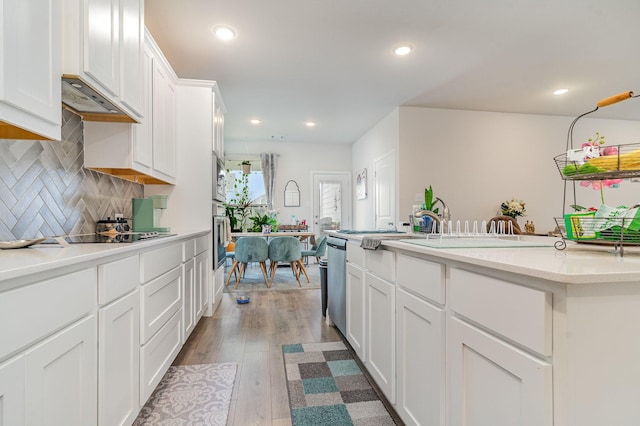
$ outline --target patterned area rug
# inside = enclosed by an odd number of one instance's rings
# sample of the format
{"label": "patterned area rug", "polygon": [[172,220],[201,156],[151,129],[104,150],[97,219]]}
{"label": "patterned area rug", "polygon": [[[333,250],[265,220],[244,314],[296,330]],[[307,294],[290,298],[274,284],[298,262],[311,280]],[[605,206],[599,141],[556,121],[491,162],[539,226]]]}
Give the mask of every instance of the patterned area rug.
{"label": "patterned area rug", "polygon": [[226,425],[237,368],[237,363],[219,363],[212,364],[171,366],[135,420],[134,426],[149,425],[159,426],[190,425]]}
{"label": "patterned area rug", "polygon": [[[298,284],[291,269],[288,265],[278,267],[272,287],[268,288],[265,286],[263,277],[260,268],[257,263],[250,263],[244,276],[241,280],[237,290],[235,287],[236,281],[235,276],[232,275],[228,286],[224,287],[223,292],[229,293],[257,291],[291,290],[308,289],[320,289],[320,276],[319,267],[314,260],[309,260],[309,264],[306,267],[311,283],[308,283],[303,273],[300,278],[301,288]],[[230,267],[229,263],[225,268],[225,273],[224,277],[225,281]],[[269,280],[271,275],[268,275]]]}
{"label": "patterned area rug", "polygon": [[284,358],[292,420],[293,426],[322,425],[339,425],[374,426],[395,425],[392,418],[365,377],[343,342],[325,342],[318,343],[283,345]]}

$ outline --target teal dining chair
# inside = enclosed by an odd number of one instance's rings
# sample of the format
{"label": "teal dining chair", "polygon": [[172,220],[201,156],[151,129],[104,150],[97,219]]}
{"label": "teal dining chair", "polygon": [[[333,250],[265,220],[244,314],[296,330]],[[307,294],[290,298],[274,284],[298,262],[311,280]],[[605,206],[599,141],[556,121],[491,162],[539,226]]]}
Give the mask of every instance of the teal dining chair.
{"label": "teal dining chair", "polygon": [[268,258],[269,250],[267,242],[264,237],[241,237],[236,242],[233,263],[226,279],[225,286],[229,283],[231,275],[237,270],[236,285],[237,289],[246,267],[249,262],[259,262],[265,284],[268,288],[271,286],[267,278],[266,261]]}
{"label": "teal dining chair", "polygon": [[321,257],[325,255],[327,247],[327,236],[323,234],[316,239],[316,244],[312,245],[310,249],[301,251],[301,255],[306,258],[312,256],[316,258],[316,264]]}
{"label": "teal dining chair", "polygon": [[289,263],[296,279],[301,288],[300,277],[300,270],[304,273],[309,283],[310,281],[307,271],[302,261],[302,257],[300,245],[300,241],[295,237],[289,236],[271,238],[268,245],[268,255],[270,262],[271,275],[270,280],[270,285],[272,285],[274,281],[277,268],[279,262],[285,262]]}

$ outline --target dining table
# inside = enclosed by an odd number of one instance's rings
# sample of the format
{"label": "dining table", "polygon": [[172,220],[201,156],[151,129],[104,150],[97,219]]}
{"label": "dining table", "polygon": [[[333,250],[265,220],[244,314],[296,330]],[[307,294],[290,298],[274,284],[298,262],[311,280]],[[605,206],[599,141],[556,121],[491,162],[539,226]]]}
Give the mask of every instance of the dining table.
{"label": "dining table", "polygon": [[275,232],[270,232],[266,233],[260,232],[231,232],[231,237],[232,241],[236,241],[239,237],[256,236],[260,236],[268,238],[276,237],[289,236],[298,237],[300,241],[305,243],[309,242],[312,246],[316,243],[315,238],[315,233],[307,231],[277,231]]}

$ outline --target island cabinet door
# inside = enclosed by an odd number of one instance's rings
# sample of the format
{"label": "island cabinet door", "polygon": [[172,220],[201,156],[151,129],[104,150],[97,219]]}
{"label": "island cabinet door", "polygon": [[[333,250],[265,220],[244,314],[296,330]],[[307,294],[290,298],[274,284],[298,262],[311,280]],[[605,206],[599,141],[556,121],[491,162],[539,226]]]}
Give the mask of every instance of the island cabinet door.
{"label": "island cabinet door", "polygon": [[450,379],[450,426],[549,426],[553,425],[552,412],[552,370],[551,365],[520,350],[456,318],[450,317],[447,324],[450,361],[449,369]]}
{"label": "island cabinet door", "polygon": [[445,369],[445,313],[442,309],[430,304],[398,288],[396,295],[397,379],[397,399],[396,410],[406,425],[445,425],[446,378]]}
{"label": "island cabinet door", "polygon": [[346,274],[346,323],[346,338],[362,362],[366,365],[367,361],[367,355],[365,351],[365,273],[362,268],[355,266],[351,263],[347,263]]}
{"label": "island cabinet door", "polygon": [[396,373],[395,369],[396,365],[395,310],[395,285],[367,272],[365,276],[367,305],[366,312],[366,333],[367,357],[368,361],[367,368],[372,377],[376,382],[390,403],[394,404],[396,400]]}

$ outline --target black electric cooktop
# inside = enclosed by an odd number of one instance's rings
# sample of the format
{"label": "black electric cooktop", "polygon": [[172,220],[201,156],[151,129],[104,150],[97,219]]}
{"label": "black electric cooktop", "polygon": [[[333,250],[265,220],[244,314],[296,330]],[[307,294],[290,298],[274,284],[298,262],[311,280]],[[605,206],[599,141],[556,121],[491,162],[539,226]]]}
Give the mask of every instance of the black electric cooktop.
{"label": "black electric cooktop", "polygon": [[[166,237],[175,235],[177,234],[170,234],[154,232],[139,232],[137,233],[125,234],[105,235],[95,234],[72,236],[64,236],[64,240],[71,244],[92,243],[130,243]],[[55,240],[50,240],[46,242],[55,242]]]}

